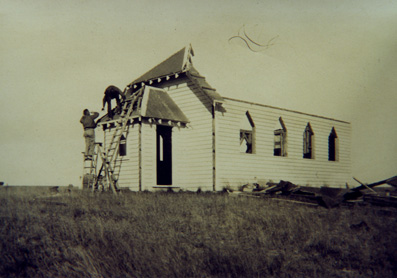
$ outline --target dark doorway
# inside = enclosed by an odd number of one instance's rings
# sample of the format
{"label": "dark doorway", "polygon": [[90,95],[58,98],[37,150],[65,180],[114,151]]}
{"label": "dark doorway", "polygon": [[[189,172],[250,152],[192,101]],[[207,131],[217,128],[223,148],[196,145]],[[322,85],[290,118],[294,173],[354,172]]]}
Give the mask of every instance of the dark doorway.
{"label": "dark doorway", "polygon": [[157,125],[157,138],[156,142],[157,156],[157,185],[172,185],[172,127],[163,126]]}

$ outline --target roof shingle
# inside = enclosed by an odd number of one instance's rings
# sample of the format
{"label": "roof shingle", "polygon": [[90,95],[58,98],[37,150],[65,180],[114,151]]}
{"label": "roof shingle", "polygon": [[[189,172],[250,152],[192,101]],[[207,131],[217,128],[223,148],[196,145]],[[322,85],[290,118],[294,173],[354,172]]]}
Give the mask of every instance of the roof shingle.
{"label": "roof shingle", "polygon": [[180,50],[159,64],[138,78],[132,82],[132,84],[136,84],[138,83],[147,81],[161,77],[173,74],[182,72],[183,70],[183,66],[186,48],[187,47],[185,47]]}
{"label": "roof shingle", "polygon": [[205,77],[201,76],[197,70],[193,67],[192,63],[191,58],[194,54],[192,47],[188,46],[183,48],[156,66],[132,82],[128,87],[133,87],[133,85],[141,83],[171,75],[184,73],[188,73],[188,77],[200,87],[205,95],[212,101],[215,100],[222,102],[223,100],[222,96],[213,88],[206,82]]}

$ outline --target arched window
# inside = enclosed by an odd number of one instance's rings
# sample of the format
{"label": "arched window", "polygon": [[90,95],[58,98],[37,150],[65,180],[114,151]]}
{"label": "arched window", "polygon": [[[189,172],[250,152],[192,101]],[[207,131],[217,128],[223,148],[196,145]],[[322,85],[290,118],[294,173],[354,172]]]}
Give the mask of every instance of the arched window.
{"label": "arched window", "polygon": [[308,123],[303,134],[303,158],[308,159],[314,159],[314,133],[311,127],[310,123]]}
{"label": "arched window", "polygon": [[333,127],[328,138],[328,160],[331,161],[339,161],[339,146],[338,137],[334,127]]}
{"label": "arched window", "polygon": [[278,122],[278,126],[279,127],[274,130],[274,156],[287,156],[287,130],[283,121],[281,117],[280,117]]}
{"label": "arched window", "polygon": [[246,153],[255,153],[255,125],[249,112],[247,111],[240,124],[240,151]]}

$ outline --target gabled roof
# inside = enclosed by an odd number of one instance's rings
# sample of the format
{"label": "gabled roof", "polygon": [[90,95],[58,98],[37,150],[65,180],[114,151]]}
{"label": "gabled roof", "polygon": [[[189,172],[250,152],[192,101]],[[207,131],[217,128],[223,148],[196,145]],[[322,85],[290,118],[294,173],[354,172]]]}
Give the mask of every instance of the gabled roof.
{"label": "gabled roof", "polygon": [[204,94],[212,101],[222,102],[223,100],[222,96],[213,88],[206,82],[205,77],[200,75],[197,70],[193,67],[192,62],[192,58],[194,55],[191,45],[183,48],[156,66],[132,82],[128,87],[134,87],[134,85],[139,85],[143,83],[151,84],[153,80],[163,79],[164,77],[166,81],[171,76],[178,74],[182,74],[186,73],[186,75],[193,83],[197,84]]}
{"label": "gabled roof", "polygon": [[[128,104],[127,109],[132,105],[131,113],[129,117],[133,118],[140,117],[159,119],[168,121],[168,120],[176,122],[188,123],[189,121],[185,115],[164,89],[149,86],[145,86],[140,89],[129,96],[125,100]],[[110,121],[114,121],[120,118],[120,114],[115,114],[112,119],[106,115],[97,121],[100,123],[105,123]]]}
{"label": "gabled roof", "polygon": [[159,78],[175,74],[180,73],[186,70],[189,57],[185,57],[189,55],[190,56],[194,54],[191,48],[185,47],[180,50],[156,66],[132,82],[132,84],[136,84],[141,82],[145,82],[150,80]]}

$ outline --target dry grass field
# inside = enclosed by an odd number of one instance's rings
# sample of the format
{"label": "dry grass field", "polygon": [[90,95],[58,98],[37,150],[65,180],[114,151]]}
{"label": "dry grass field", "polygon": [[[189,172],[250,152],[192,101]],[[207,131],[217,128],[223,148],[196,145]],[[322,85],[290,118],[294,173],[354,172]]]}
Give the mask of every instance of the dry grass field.
{"label": "dry grass field", "polygon": [[50,197],[49,189],[0,187],[0,277],[7,277],[384,277],[397,277],[397,213],[395,209],[370,206],[354,206],[329,209],[287,203],[264,198],[231,197],[225,194],[203,193],[124,193],[116,197],[111,194],[87,194],[83,191],[60,189],[61,193]]}

